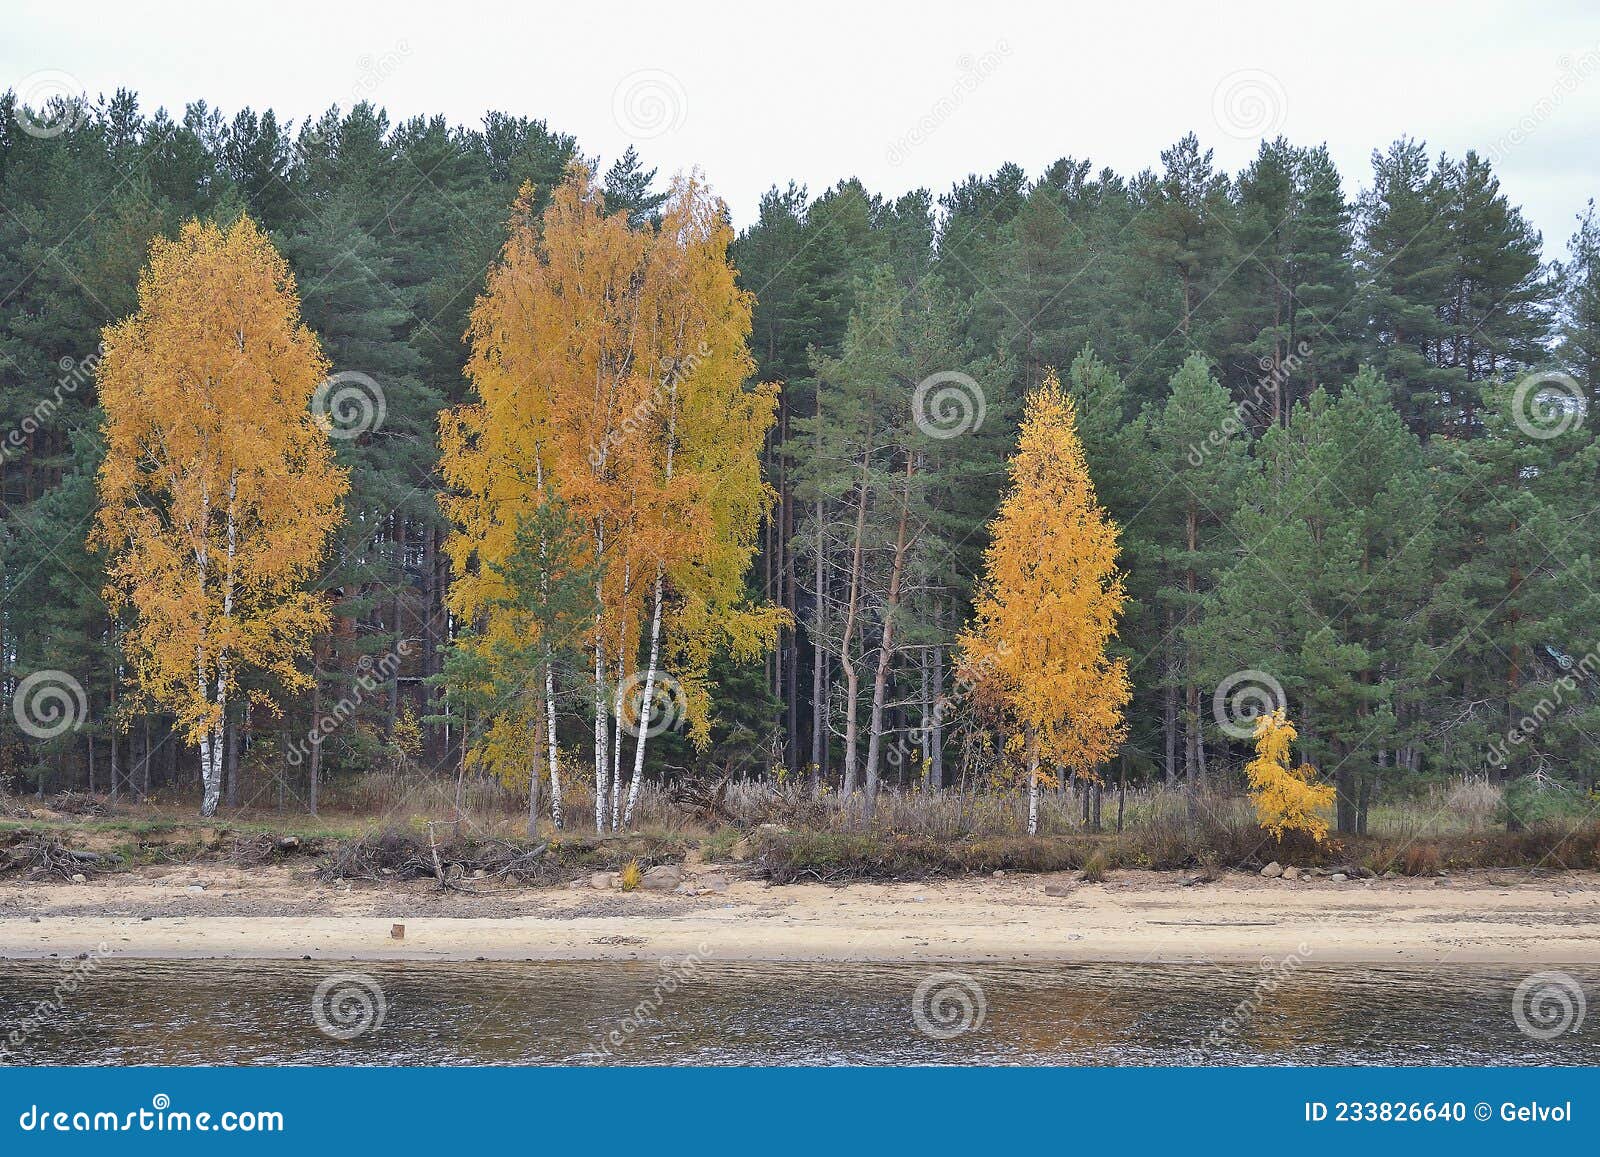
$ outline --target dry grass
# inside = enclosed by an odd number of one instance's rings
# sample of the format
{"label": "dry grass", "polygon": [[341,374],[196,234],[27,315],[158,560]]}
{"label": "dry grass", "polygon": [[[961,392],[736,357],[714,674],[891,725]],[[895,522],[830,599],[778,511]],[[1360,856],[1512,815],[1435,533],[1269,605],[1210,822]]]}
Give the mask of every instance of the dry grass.
{"label": "dry grass", "polygon": [[[1600,868],[1600,825],[1588,819],[1546,822],[1512,834],[1495,824],[1501,790],[1479,779],[1438,785],[1413,801],[1373,809],[1366,836],[1333,838],[1319,847],[1300,835],[1277,841],[1258,828],[1250,802],[1237,794],[1189,794],[1160,786],[1125,793],[1119,833],[1117,794],[1104,791],[1101,829],[1084,823],[1081,794],[1049,791],[1041,799],[1039,833],[1027,835],[1027,800],[1021,793],[883,789],[869,818],[863,796],[813,795],[804,783],[748,780],[643,787],[630,833],[595,835],[593,784],[572,776],[564,786],[564,830],[556,833],[545,815],[534,840],[527,837],[526,801],[496,782],[470,776],[459,785],[463,811],[456,815],[457,781],[376,772],[346,779],[325,796],[328,813],[316,821],[336,874],[432,874],[431,854],[420,834],[451,820],[449,858],[461,872],[509,870],[518,877],[552,882],[592,870],[620,870],[633,858],[644,868],[699,848],[710,860],[728,859],[743,837],[756,835],[760,863],[774,880],[947,876],[999,870],[1040,871],[1082,870],[1092,879],[1119,868],[1254,870],[1270,860],[1305,866],[1351,866],[1416,875],[1467,867]],[[205,829],[296,831],[303,815],[261,811],[219,817]],[[75,820],[77,826],[106,826],[193,814],[186,802],[166,800],[159,818],[150,805],[121,805],[107,818]],[[532,870],[519,859],[541,841],[552,841],[551,854]],[[195,854],[211,854],[203,839]]]}

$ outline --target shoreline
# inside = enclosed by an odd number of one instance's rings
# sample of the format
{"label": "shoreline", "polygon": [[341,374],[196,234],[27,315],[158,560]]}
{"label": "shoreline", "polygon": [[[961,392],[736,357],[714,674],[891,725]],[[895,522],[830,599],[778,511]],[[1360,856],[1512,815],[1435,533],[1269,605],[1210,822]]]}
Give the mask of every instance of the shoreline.
{"label": "shoreline", "polygon": [[[700,894],[513,888],[470,894],[440,891],[430,883],[326,886],[288,869],[189,866],[171,870],[139,870],[83,884],[0,882],[0,960],[67,959],[105,947],[110,959],[429,961],[628,961],[695,953],[715,961],[1019,963],[1037,962],[1249,963],[1295,955],[1310,964],[1392,965],[1489,964],[1527,966],[1600,964],[1600,873],[1485,870],[1418,879],[1287,882],[1228,872],[1213,882],[1185,886],[1182,872],[1125,871],[1092,885],[1065,873],[890,883],[772,885],[743,879]],[[404,940],[390,939],[395,923],[405,924]]]}

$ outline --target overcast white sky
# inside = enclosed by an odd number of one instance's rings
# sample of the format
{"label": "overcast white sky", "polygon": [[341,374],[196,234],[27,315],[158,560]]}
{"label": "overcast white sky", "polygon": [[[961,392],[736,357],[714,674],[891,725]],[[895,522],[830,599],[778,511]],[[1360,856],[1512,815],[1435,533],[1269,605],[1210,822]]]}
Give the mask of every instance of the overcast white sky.
{"label": "overcast white sky", "polygon": [[1600,189],[1600,5],[1594,1],[1424,4],[1393,0],[1300,6],[1286,3],[1053,5],[992,0],[965,3],[647,4],[616,0],[590,5],[489,2],[346,4],[335,1],[237,5],[77,0],[7,12],[0,47],[0,87],[49,90],[64,77],[92,96],[124,86],[138,90],[147,111],[203,98],[229,115],[245,104],[297,119],[367,97],[396,117],[427,112],[474,124],[489,107],[543,118],[609,161],[631,142],[664,174],[699,163],[745,225],[765,188],[794,179],[817,191],[848,175],[889,196],[924,184],[940,194],[962,176],[1015,160],[1032,174],[1065,153],[1130,174],[1158,162],[1158,151],[1192,128],[1231,172],[1248,162],[1262,133],[1329,145],[1352,192],[1368,180],[1370,150],[1408,133],[1456,155],[1471,147],[1496,155],[1505,189],[1544,233],[1547,256],[1562,256],[1576,214]]}

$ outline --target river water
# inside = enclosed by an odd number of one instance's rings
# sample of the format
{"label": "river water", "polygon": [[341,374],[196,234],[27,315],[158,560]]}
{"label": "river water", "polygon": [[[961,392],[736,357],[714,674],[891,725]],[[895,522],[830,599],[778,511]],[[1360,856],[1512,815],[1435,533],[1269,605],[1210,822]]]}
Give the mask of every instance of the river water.
{"label": "river water", "polygon": [[0,1039],[14,1064],[1070,1064],[1600,1064],[1600,1018],[1581,1024],[1583,990],[1600,998],[1600,971],[1573,969],[1523,988],[1524,1022],[1549,1040],[1522,1031],[1512,1005],[1530,970],[1451,965],[1424,969],[1319,967],[1293,960],[1241,966],[1081,964],[958,966],[721,962],[692,958],[650,963],[347,964],[332,962],[0,961]]}

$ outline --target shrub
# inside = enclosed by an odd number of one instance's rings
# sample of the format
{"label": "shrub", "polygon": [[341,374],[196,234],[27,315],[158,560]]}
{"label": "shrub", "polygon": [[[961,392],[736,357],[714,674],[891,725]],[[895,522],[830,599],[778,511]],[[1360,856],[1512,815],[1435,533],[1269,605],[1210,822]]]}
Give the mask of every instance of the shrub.
{"label": "shrub", "polygon": [[1415,843],[1407,847],[1401,855],[1401,872],[1409,876],[1428,876],[1435,875],[1440,871],[1441,859],[1439,847],[1432,843]]}
{"label": "shrub", "polygon": [[1082,877],[1086,882],[1099,883],[1105,879],[1109,865],[1108,857],[1104,849],[1096,849],[1089,856],[1085,862],[1082,871]]}
{"label": "shrub", "polygon": [[631,859],[621,869],[619,882],[622,891],[628,892],[638,888],[642,880],[643,872],[637,859]]}
{"label": "shrub", "polygon": [[1591,802],[1576,788],[1552,777],[1537,773],[1520,777],[1507,785],[1501,798],[1498,819],[1505,824],[1508,831],[1521,831],[1541,823],[1576,818],[1591,810]]}

